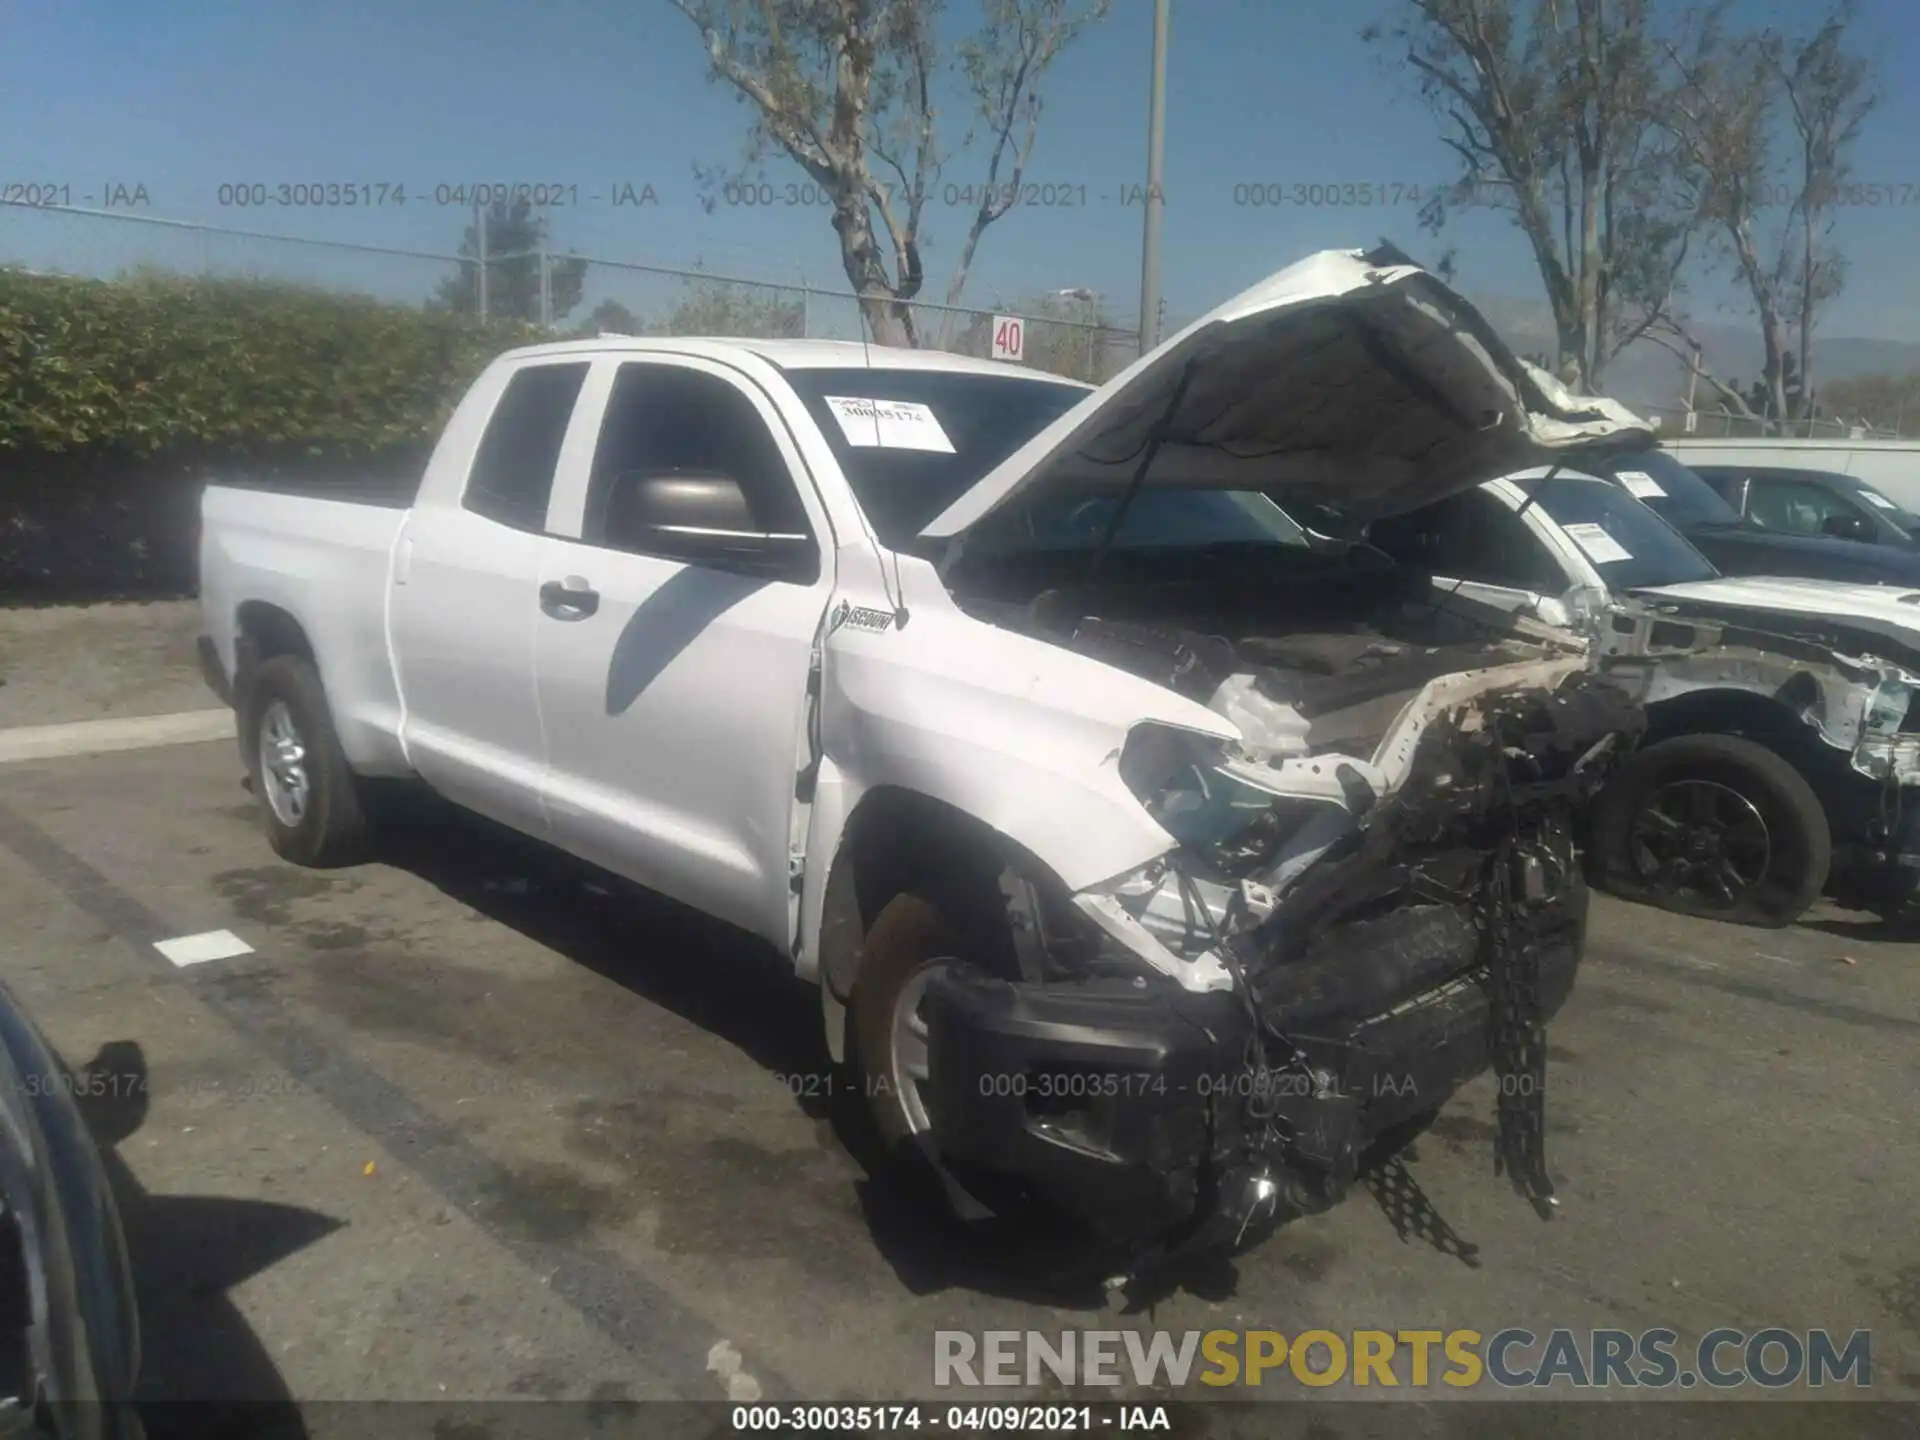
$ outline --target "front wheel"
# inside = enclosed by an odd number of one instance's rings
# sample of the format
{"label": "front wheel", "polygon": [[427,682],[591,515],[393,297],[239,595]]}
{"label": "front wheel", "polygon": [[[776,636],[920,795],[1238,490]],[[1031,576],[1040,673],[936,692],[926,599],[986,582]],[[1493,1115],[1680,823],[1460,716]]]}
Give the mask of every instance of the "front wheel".
{"label": "front wheel", "polygon": [[342,751],[318,673],[309,660],[285,654],[263,662],[253,679],[241,717],[244,753],[254,794],[259,801],[270,844],[282,858],[304,866],[323,868],[354,863],[366,857],[371,832],[358,784]]}
{"label": "front wheel", "polygon": [[1594,803],[1592,830],[1596,882],[1619,896],[1678,912],[1762,927],[1790,925],[1822,893],[1832,860],[1831,837],[1823,806],[1807,780],[1777,752],[1738,736],[1703,734],[1674,737],[1641,750],[1616,773]]}
{"label": "front wheel", "polygon": [[933,979],[949,967],[962,963],[960,928],[932,898],[906,892],[891,899],[875,919],[863,945],[864,958],[851,1001],[851,1018],[862,1083],[876,1128],[885,1144],[931,1143],[928,1030],[923,1011],[924,998]]}

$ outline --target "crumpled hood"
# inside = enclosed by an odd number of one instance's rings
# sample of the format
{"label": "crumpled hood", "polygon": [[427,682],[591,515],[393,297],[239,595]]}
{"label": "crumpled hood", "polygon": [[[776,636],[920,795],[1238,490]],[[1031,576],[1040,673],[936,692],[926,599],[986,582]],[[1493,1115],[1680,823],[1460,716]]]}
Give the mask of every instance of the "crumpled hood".
{"label": "crumpled hood", "polygon": [[1551,377],[1519,360],[1467,301],[1390,246],[1373,251],[1324,251],[1278,272],[1201,318],[1080,402],[982,478],[923,530],[928,539],[954,536],[1010,500],[1041,485],[1126,489],[1151,456],[1151,485],[1279,492],[1362,516],[1404,512],[1502,474],[1599,450],[1641,449],[1654,441],[1651,426],[1613,401],[1573,395]]}

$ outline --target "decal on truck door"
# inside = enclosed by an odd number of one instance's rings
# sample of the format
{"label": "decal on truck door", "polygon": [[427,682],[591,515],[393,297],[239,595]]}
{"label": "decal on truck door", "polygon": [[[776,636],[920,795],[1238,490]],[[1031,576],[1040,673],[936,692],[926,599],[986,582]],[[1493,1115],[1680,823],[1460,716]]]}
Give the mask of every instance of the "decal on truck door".
{"label": "decal on truck door", "polygon": [[843,599],[830,615],[828,629],[830,634],[845,626],[866,631],[886,631],[892,628],[895,618],[893,612],[865,607],[857,607]]}

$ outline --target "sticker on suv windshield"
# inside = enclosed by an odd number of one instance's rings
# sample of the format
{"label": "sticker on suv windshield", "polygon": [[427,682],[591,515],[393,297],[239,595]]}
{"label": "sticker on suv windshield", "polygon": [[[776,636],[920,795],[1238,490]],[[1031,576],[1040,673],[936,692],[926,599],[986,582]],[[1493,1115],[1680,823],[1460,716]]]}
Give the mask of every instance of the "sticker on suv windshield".
{"label": "sticker on suv windshield", "polygon": [[1863,487],[1859,492],[1861,498],[1881,509],[1889,511],[1893,511],[1898,508],[1891,500],[1875,491]]}
{"label": "sticker on suv windshield", "polygon": [[1652,476],[1644,472],[1634,471],[1618,471],[1615,476],[1629,493],[1637,498],[1646,499],[1664,497],[1667,493]]}
{"label": "sticker on suv windshield", "polygon": [[1562,527],[1585,554],[1596,563],[1601,564],[1629,560],[1632,554],[1613,537],[1598,523],[1580,522],[1567,524]]}
{"label": "sticker on suv windshield", "polygon": [[955,454],[954,446],[929,406],[922,403],[829,395],[824,398],[839,424],[849,444],[857,447],[904,449]]}

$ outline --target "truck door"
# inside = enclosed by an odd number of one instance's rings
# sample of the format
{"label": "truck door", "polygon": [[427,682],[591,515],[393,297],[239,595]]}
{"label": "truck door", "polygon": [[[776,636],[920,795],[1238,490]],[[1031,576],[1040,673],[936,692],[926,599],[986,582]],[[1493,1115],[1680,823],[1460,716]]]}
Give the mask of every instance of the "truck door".
{"label": "truck door", "polygon": [[[807,713],[811,656],[831,591],[832,532],[784,422],[758,384],[734,367],[702,359],[661,356],[604,360],[590,390],[606,398],[575,518],[562,518],[557,495],[554,528],[542,558],[543,609],[535,640],[539,703],[547,740],[546,805],[553,839],[571,852],[710,913],[725,916],[785,948],[789,921],[789,829]],[[664,478],[684,496],[736,482],[745,506],[741,529],[791,537],[795,563],[775,576],[724,558],[678,560],[640,518]]]}
{"label": "truck door", "polygon": [[534,674],[534,631],[540,619],[537,575],[554,481],[590,361],[530,363],[483,377],[450,422],[396,547],[390,591],[390,639],[405,711],[401,734],[411,763],[430,785],[456,802],[528,833],[545,833],[539,789],[545,761]]}

